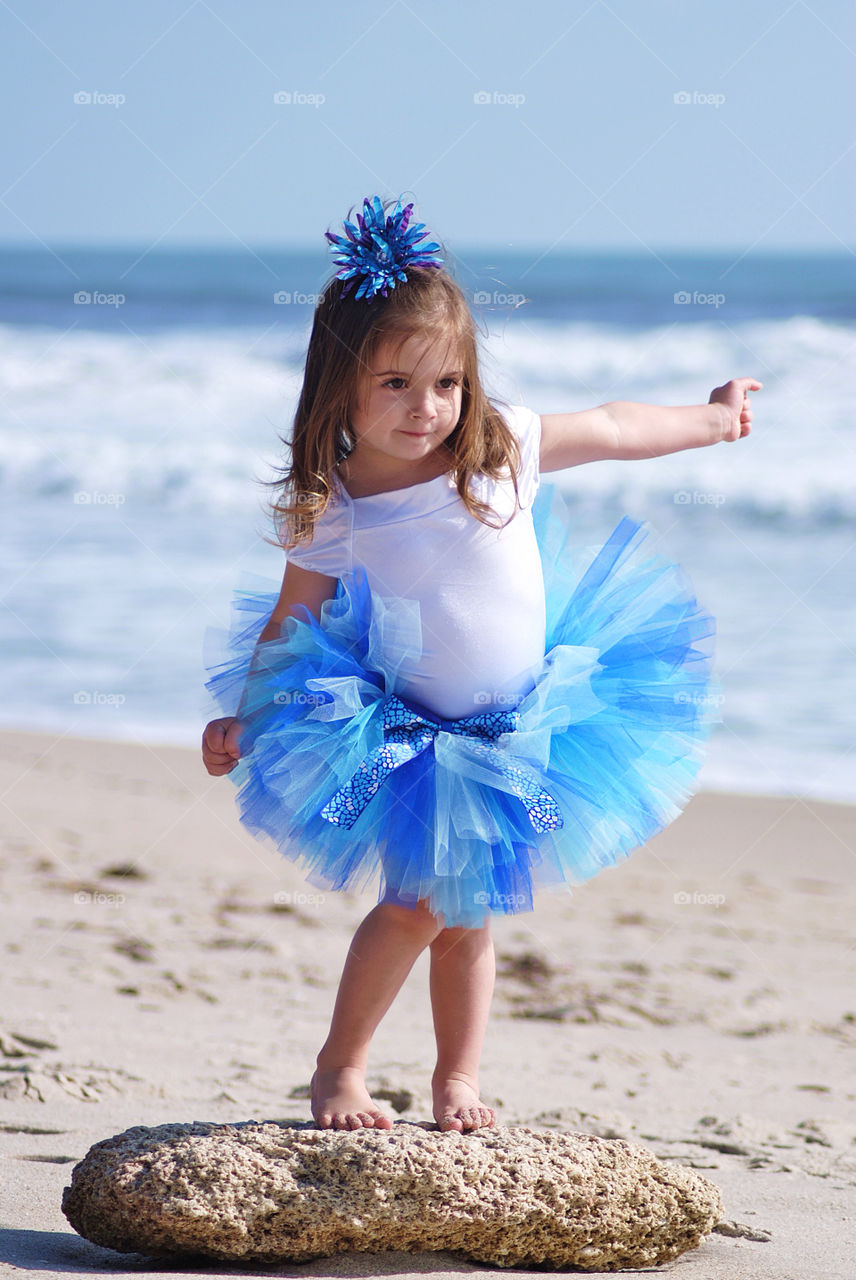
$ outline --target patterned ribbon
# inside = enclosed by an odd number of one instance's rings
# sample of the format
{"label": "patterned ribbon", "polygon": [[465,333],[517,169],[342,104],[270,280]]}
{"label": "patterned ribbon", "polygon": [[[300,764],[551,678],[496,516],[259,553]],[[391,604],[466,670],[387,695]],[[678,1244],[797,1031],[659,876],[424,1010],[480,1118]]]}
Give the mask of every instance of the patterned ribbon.
{"label": "patterned ribbon", "polygon": [[381,785],[395,770],[424,751],[441,732],[471,737],[470,748],[497,768],[511,784],[511,790],[523,803],[532,826],[539,833],[563,827],[563,820],[557,802],[528,771],[505,760],[495,743],[500,736],[517,728],[518,711],[503,710],[480,713],[442,724],[407,708],[399,698],[392,694],[383,706],[383,743],[368,755],[353,776],[334,793],[321,811],[321,816],[333,824],[350,830]]}

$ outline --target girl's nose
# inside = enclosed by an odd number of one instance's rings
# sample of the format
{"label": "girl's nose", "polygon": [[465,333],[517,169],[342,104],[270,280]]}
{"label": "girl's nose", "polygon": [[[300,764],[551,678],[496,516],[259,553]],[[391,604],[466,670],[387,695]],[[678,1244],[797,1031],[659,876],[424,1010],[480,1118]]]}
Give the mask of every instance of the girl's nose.
{"label": "girl's nose", "polygon": [[435,404],[432,392],[430,390],[420,394],[414,392],[409,408],[409,417],[421,419],[432,419],[436,414]]}

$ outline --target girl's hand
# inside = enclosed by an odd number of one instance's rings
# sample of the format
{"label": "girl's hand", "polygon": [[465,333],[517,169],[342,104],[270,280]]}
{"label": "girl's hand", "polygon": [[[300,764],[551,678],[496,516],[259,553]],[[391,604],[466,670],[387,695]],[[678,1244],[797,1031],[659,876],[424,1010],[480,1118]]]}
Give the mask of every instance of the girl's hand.
{"label": "girl's hand", "polygon": [[230,772],[235,766],[240,758],[239,739],[245,725],[234,716],[210,721],[203,732],[202,747],[203,762],[210,775],[219,776]]}
{"label": "girl's hand", "polygon": [[751,430],[752,412],[749,400],[749,392],[761,389],[763,384],[753,378],[745,377],[731,380],[722,386],[714,389],[709,398],[709,403],[723,404],[729,412],[729,418],[725,425],[722,440],[735,441],[749,434]]}

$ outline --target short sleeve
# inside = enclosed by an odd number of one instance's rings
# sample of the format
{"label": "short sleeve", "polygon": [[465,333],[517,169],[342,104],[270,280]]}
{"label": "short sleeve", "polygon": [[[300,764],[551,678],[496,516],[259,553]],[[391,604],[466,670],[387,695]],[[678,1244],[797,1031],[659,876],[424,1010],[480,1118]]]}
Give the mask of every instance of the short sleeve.
{"label": "short sleeve", "polygon": [[504,410],[503,416],[508,426],[517,438],[520,452],[520,467],[518,477],[518,488],[521,507],[529,507],[534,500],[540,484],[540,466],[541,420],[538,414],[523,406],[513,406]]}
{"label": "short sleeve", "polygon": [[302,568],[332,577],[341,577],[352,570],[352,534],[350,513],[345,503],[333,500],[315,525],[311,542],[300,544],[286,551],[287,562]]}

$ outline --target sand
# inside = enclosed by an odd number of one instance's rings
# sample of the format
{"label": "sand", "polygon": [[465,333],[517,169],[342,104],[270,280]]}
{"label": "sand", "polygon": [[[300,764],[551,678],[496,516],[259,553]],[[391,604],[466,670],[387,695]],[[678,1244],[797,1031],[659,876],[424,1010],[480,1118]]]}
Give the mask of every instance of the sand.
{"label": "sand", "polygon": [[[719,1186],[736,1235],[717,1234],[669,1268],[689,1280],[855,1280],[856,1265],[856,807],[809,800],[700,792],[678,820],[630,859],[570,894],[542,895],[533,914],[497,920],[494,927],[499,974],[482,1069],[483,1092],[503,1122],[623,1136],[702,1171]],[[308,1118],[307,1086],[351,933],[375,898],[325,893],[305,883],[299,871],[239,827],[231,782],[207,776],[196,751],[6,731],[2,737],[3,798],[0,873],[3,959],[0,1016],[0,1274],[209,1274],[229,1270],[211,1263],[178,1267],[99,1249],[75,1235],[59,1210],[71,1167],[92,1143],[130,1126],[174,1121]],[[374,1039],[371,1084],[402,1119],[429,1119],[433,1044],[423,955]],[[481,1270],[441,1254],[344,1257],[274,1272],[323,1276],[468,1274]]]}

